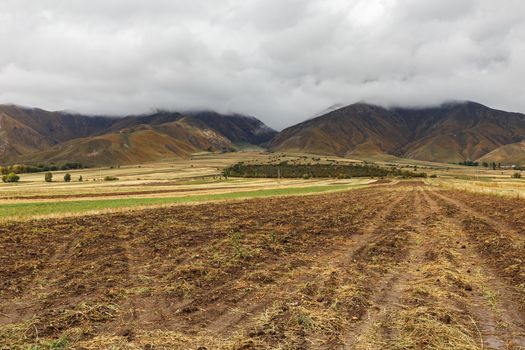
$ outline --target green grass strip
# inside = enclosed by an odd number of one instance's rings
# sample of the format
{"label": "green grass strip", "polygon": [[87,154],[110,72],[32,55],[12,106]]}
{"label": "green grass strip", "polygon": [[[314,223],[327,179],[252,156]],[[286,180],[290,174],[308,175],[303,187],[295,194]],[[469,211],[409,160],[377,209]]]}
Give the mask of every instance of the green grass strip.
{"label": "green grass strip", "polygon": [[0,205],[0,218],[21,218],[35,216],[68,213],[75,213],[108,209],[123,208],[128,208],[141,206],[185,203],[235,199],[298,195],[319,193],[331,191],[340,191],[364,187],[364,185],[323,185],[325,186],[296,187],[239,192],[235,192],[216,194],[194,195],[179,197],[153,198],[133,198],[90,200],[66,201],[56,201],[13,203]]}

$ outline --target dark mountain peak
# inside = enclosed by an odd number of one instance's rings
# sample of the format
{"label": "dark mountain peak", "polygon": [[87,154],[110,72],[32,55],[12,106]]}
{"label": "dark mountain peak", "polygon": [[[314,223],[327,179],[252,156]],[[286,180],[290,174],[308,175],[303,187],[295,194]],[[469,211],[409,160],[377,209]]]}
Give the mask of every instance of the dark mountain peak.
{"label": "dark mountain peak", "polygon": [[180,113],[167,111],[162,111],[158,110],[151,114],[132,115],[121,118],[116,119],[115,121],[105,132],[117,131],[123,129],[132,128],[136,127],[140,125],[158,125],[173,122],[178,120],[183,117]]}
{"label": "dark mountain peak", "polygon": [[223,134],[234,143],[248,143],[260,145],[272,139],[278,133],[266,125],[261,121],[255,117],[238,114],[221,114],[216,112],[207,111],[203,112],[194,112],[186,118],[191,123],[199,125],[204,125]]}
{"label": "dark mountain peak", "polygon": [[454,162],[477,159],[498,147],[525,139],[525,115],[496,110],[472,101],[451,101],[438,106],[422,107],[399,107],[387,108],[362,102],[349,105],[330,112],[326,114],[285,129],[271,141],[270,147],[275,150],[291,150],[307,153],[349,156],[359,154],[376,155],[381,153],[423,160]]}
{"label": "dark mountain peak", "polygon": [[371,104],[363,102],[356,103],[344,106],[339,106],[335,109],[329,108],[330,110],[324,114],[306,120],[294,126],[285,129],[282,131],[301,125],[305,126],[314,124],[321,121],[326,121],[332,119],[341,119],[356,118],[369,117],[378,113],[383,113],[387,112],[385,108],[378,105]]}
{"label": "dark mountain peak", "polygon": [[340,108],[332,112],[343,111],[354,111],[360,113],[365,113],[381,111],[387,110],[383,107],[379,105],[363,102],[358,102]]}

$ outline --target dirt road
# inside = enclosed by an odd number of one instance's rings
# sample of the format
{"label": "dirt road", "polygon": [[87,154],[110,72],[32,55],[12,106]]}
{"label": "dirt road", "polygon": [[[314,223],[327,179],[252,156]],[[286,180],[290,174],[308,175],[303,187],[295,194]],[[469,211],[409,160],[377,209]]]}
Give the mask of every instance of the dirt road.
{"label": "dirt road", "polygon": [[0,349],[51,349],[287,349],[525,349],[525,201],[448,191],[415,182],[406,183],[323,195],[266,199],[166,208],[97,216],[5,224],[0,227]]}

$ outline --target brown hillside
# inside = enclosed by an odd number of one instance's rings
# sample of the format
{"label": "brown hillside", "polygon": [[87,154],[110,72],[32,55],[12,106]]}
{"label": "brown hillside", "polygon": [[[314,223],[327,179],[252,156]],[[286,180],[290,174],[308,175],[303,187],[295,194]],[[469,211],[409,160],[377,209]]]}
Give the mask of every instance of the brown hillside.
{"label": "brown hillside", "polygon": [[7,163],[77,161],[90,165],[105,164],[125,164],[156,160],[168,157],[180,156],[184,157],[197,151],[233,149],[235,144],[261,144],[271,139],[277,133],[256,118],[239,115],[223,115],[212,112],[203,112],[184,114],[173,112],[158,112],[148,115],[129,116],[124,118],[92,117],[59,112],[50,112],[39,109],[32,109],[9,105],[0,106],[0,163]]}
{"label": "brown hillside", "polygon": [[342,156],[361,155],[374,155],[381,153],[428,161],[453,162],[477,159],[501,146],[519,141],[525,138],[525,115],[495,110],[473,102],[445,104],[436,108],[404,109],[400,108],[390,109],[363,104],[354,104],[286,129],[276,136],[269,144],[273,150],[303,152],[318,154],[330,154]]}
{"label": "brown hillside", "polygon": [[15,156],[37,151],[48,148],[53,144],[53,140],[43,136],[31,128],[21,123],[7,114],[0,111],[0,160],[5,157],[10,156]]}
{"label": "brown hillside", "polygon": [[87,166],[101,165],[133,164],[176,157],[187,157],[193,153],[204,150],[215,151],[233,148],[232,142],[211,130],[197,129],[180,121],[153,126],[141,125],[136,127],[102,135],[72,140],[54,147],[50,150],[29,155],[21,158],[23,163],[31,163],[54,162],[58,163],[70,161],[79,162]]}
{"label": "brown hillside", "polygon": [[209,128],[223,135],[234,143],[239,144],[252,144],[259,145],[270,141],[277,133],[276,131],[267,126],[255,117],[246,116],[237,114],[223,115],[213,112],[206,112],[190,113],[185,119],[188,123],[200,128]]}
{"label": "brown hillside", "polygon": [[96,134],[102,131],[114,122],[114,119],[101,117],[91,117],[59,112],[50,112],[39,109],[33,109],[10,105],[0,105],[0,162],[8,162],[21,155],[48,150],[54,145],[73,139]]}
{"label": "brown hillside", "polygon": [[346,156],[356,153],[388,153],[393,152],[409,141],[406,132],[407,128],[405,120],[383,108],[364,104],[355,104],[337,110],[286,129],[277,135],[269,144],[270,148],[277,150],[299,151],[317,154],[327,154],[341,156]]}
{"label": "brown hillside", "polygon": [[525,139],[523,141],[507,145],[502,146],[490,152],[482,157],[477,161],[481,162],[494,162],[503,164],[508,165],[516,165],[525,166]]}

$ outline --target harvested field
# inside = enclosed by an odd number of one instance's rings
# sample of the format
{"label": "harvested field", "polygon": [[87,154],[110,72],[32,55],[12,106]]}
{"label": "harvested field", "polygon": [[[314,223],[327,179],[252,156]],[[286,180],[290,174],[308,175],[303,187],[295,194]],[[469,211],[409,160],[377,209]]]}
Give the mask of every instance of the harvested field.
{"label": "harvested field", "polygon": [[397,184],[357,189],[352,191],[294,197],[268,198],[152,209],[99,215],[0,224],[0,349],[383,349],[525,349],[525,206],[521,200],[448,190],[418,182],[402,182]]}

